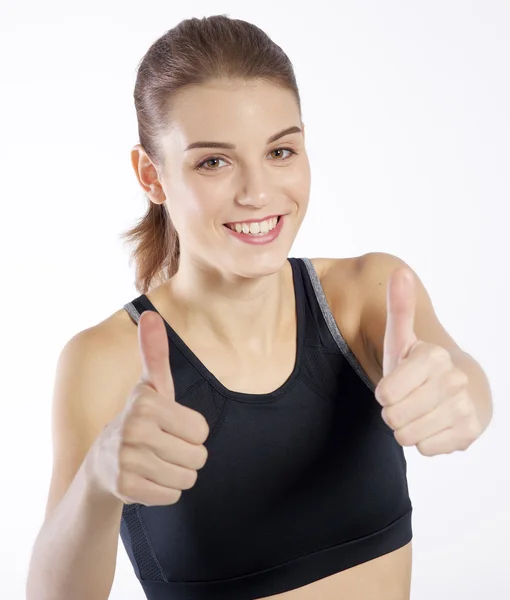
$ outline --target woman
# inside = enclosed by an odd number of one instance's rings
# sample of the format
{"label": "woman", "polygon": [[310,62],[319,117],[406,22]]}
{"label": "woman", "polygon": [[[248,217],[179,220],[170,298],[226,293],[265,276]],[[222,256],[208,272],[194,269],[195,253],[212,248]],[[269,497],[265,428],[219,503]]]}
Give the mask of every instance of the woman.
{"label": "woman", "polygon": [[45,521],[34,548],[27,588],[29,599],[107,599],[113,582],[119,534],[148,599],[291,599],[408,600],[411,581],[412,506],[408,491],[403,446],[415,445],[426,456],[466,449],[490,421],[490,395],[483,371],[440,326],[421,282],[401,259],[381,252],[341,259],[288,259],[288,254],[306,212],[311,184],[299,96],[291,63],[281,49],[254,25],[222,16],[185,20],[154,43],[140,65],[134,92],[141,140],[131,153],[137,180],[150,200],[147,215],[127,236],[135,245],[137,298],[94,327],[79,333],[66,345],[59,360],[54,399],[54,467]]}

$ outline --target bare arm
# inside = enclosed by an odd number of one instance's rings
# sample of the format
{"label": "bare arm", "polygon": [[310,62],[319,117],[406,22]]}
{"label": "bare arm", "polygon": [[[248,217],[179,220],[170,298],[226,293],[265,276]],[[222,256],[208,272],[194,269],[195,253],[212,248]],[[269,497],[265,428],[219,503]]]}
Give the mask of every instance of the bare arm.
{"label": "bare arm", "polygon": [[34,545],[27,583],[27,600],[107,600],[113,583],[116,562],[121,514],[123,505],[121,501],[112,496],[106,497],[94,492],[84,462],[61,501],[45,521]]}
{"label": "bare arm", "polygon": [[119,344],[119,339],[97,326],[77,334],[66,344],[59,358],[53,400],[53,471],[44,521],[33,548],[26,588],[26,600],[108,600],[114,578],[123,503],[113,495],[103,492],[96,484],[91,467],[95,449],[94,442],[105,426],[124,407],[130,383],[119,371],[119,359],[135,382],[138,376],[136,366]]}

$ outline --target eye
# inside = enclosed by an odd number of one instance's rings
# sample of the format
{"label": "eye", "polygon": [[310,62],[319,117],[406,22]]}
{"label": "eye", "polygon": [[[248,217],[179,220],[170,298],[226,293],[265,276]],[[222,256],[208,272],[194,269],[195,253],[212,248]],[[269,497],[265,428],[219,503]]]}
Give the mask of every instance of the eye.
{"label": "eye", "polygon": [[[225,162],[221,157],[217,156],[212,156],[200,162],[197,166],[197,170],[201,170],[205,171],[210,170],[220,170],[219,167],[211,166],[206,167],[205,165],[209,164],[214,163],[218,164],[218,162],[223,160]],[[276,148],[269,153],[282,152],[288,152],[291,154],[285,158],[276,157],[278,161],[283,162],[289,159],[293,155],[297,155],[297,152],[290,148]]]}
{"label": "eye", "polygon": [[285,151],[290,152],[290,156],[286,157],[288,158],[281,159],[280,157],[280,160],[288,160],[292,155],[297,154],[295,151],[289,148],[277,148],[273,150],[272,149],[271,153],[276,152],[280,152]]}
{"label": "eye", "polygon": [[215,161],[218,162],[216,161],[224,160],[219,157],[211,157],[206,159],[197,165],[197,168],[203,170],[219,170],[215,167],[211,168],[204,168],[204,167],[207,163],[211,163]]}

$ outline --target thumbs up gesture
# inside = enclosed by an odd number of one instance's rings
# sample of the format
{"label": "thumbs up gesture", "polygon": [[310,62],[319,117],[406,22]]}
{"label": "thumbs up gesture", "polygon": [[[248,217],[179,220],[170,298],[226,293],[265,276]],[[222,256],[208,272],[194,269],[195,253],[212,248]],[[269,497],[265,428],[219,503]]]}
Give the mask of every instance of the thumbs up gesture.
{"label": "thumbs up gesture", "polygon": [[465,449],[476,439],[479,428],[474,403],[467,388],[469,382],[466,374],[453,363],[450,353],[443,347],[418,340],[414,332],[414,323],[416,302],[415,279],[412,271],[404,267],[394,270],[387,286],[387,317],[383,351],[383,377],[375,389],[375,397],[382,406],[382,418],[394,431],[396,440],[403,446],[415,446],[423,456],[431,456]]}
{"label": "thumbs up gesture", "polygon": [[123,410],[114,420],[110,422],[97,439],[96,482],[103,491],[109,492],[126,503],[138,503],[148,506],[176,504],[184,490],[192,488],[197,480],[197,471],[206,464],[208,453],[203,444],[208,437],[209,429],[206,419],[199,413],[176,402],[169,358],[169,345],[164,322],[160,315],[153,311],[146,311],[141,314],[138,325],[138,336],[142,365],[142,372],[140,380],[133,389]]}

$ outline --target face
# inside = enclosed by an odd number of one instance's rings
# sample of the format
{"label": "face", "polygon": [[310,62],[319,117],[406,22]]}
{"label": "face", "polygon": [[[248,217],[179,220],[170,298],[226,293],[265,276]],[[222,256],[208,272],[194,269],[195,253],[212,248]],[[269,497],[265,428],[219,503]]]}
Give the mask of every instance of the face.
{"label": "face", "polygon": [[257,277],[277,272],[284,264],[306,212],[310,190],[310,169],[304,143],[304,130],[296,100],[291,92],[266,82],[216,81],[183,90],[172,105],[172,124],[162,140],[166,163],[159,177],[170,216],[179,236],[182,265],[192,264],[218,271],[225,276]]}

